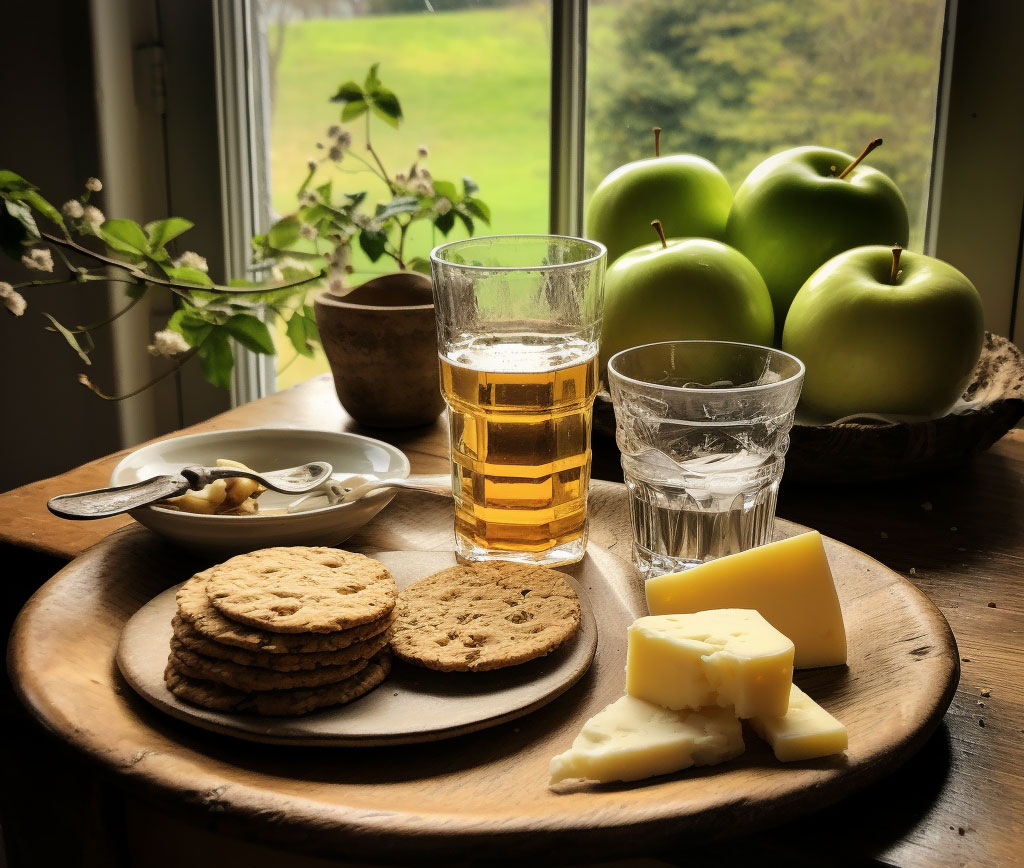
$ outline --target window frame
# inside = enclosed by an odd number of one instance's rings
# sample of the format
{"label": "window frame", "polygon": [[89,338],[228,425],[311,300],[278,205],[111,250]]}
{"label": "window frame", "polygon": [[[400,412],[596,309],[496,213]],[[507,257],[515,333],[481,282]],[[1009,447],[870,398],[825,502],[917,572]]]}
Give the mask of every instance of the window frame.
{"label": "window frame", "polygon": [[[974,279],[984,299],[987,329],[1013,338],[1016,322],[1024,322],[1024,299],[1020,290],[1024,217],[1024,172],[1018,156],[1024,151],[1024,90],[993,87],[993,81],[1024,81],[1024,54],[1013,45],[1013,35],[1024,31],[1024,6],[1013,4],[977,4],[948,0],[942,58],[924,252],[950,261]],[[217,0],[210,20],[216,47],[219,147],[225,258],[234,274],[244,273],[248,263],[250,236],[269,223],[268,179],[266,147],[270,137],[264,123],[261,128],[250,71],[267,80],[258,49],[258,21],[251,4],[242,0]],[[588,0],[552,0],[551,98],[549,207],[549,231],[560,234],[582,234]],[[276,360],[238,348],[231,401],[237,405],[274,391]],[[989,220],[977,220],[978,190],[983,190]]]}

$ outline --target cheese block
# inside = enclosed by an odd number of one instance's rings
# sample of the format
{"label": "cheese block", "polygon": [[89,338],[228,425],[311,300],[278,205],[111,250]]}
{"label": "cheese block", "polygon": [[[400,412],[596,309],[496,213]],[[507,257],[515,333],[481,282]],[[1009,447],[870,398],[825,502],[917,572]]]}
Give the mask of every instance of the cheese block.
{"label": "cheese block", "polygon": [[639,780],[647,777],[669,773],[690,767],[717,764],[738,756],[744,749],[741,725],[730,709],[710,708],[699,711],[672,711],[628,695],[622,697],[588,720],[568,751],[554,757],[549,766],[551,784],[578,778],[602,782]]}
{"label": "cheese block", "polygon": [[808,696],[794,684],[791,688],[788,712],[782,717],[755,717],[750,720],[753,730],[771,745],[777,759],[784,762],[815,758],[842,752],[849,746],[846,727]]}
{"label": "cheese block", "polygon": [[814,531],[710,561],[680,573],[655,577],[645,582],[648,607],[652,615],[695,612],[719,608],[755,608],[775,627],[795,643],[795,668],[808,668],[844,664],[847,659],[846,634],[840,605],[820,534]]}
{"label": "cheese block", "polygon": [[793,672],[794,644],[755,611],[747,609],[722,609],[689,614],[650,616],[637,619],[628,630],[626,693],[670,709],[698,709],[708,706],[734,707],[737,717],[780,716],[786,713]]}

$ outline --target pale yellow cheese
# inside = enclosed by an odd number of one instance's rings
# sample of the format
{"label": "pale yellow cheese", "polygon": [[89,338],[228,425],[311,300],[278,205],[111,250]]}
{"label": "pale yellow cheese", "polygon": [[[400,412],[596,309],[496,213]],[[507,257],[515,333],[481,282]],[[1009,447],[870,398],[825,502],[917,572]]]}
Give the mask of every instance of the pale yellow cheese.
{"label": "pale yellow cheese", "polygon": [[689,614],[650,616],[636,620],[628,630],[626,693],[670,709],[699,709],[709,706],[734,707],[737,717],[780,716],[786,713],[793,672],[794,644],[755,611],[747,609],[723,609]]}
{"label": "pale yellow cheese", "polygon": [[844,664],[847,659],[846,633],[836,589],[819,532],[810,532],[801,535],[710,561],[683,572],[652,578],[645,583],[648,607],[652,615],[693,612],[721,608],[754,608],[795,644],[795,668],[806,668]]}
{"label": "pale yellow cheese", "polygon": [[627,695],[608,706],[587,722],[569,750],[553,758],[550,763],[550,783],[579,778],[601,782],[632,781],[685,769],[691,766],[706,766],[726,761],[742,753],[744,748],[740,723],[730,709],[710,708],[699,711],[672,711]]}
{"label": "pale yellow cheese", "polygon": [[777,759],[784,762],[815,758],[843,752],[848,746],[848,737],[846,727],[793,684],[791,688],[788,712],[782,717],[755,717],[750,720],[753,729],[771,745]]}

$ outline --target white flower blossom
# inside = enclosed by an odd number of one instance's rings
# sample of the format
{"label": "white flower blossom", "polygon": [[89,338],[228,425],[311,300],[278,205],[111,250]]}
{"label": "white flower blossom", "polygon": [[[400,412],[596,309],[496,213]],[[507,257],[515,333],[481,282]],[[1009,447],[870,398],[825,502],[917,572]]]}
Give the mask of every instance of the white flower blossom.
{"label": "white flower blossom", "polygon": [[437,200],[434,207],[438,214],[443,215],[448,213],[451,211],[452,205],[451,201],[447,197],[442,197]]}
{"label": "white flower blossom", "polygon": [[300,205],[309,206],[316,204],[316,196],[311,192],[307,190],[300,195],[299,200]]}
{"label": "white flower blossom", "polygon": [[431,174],[425,167],[420,167],[418,171],[419,178],[429,181],[433,178]]}
{"label": "white flower blossom", "polygon": [[345,288],[343,279],[340,275],[332,278],[328,282],[328,290],[333,294],[339,295],[343,293]]}
{"label": "white flower blossom", "polygon": [[62,205],[62,211],[65,216],[74,219],[81,219],[84,215],[84,209],[82,203],[76,199],[72,199]]}
{"label": "white flower blossom", "polygon": [[343,148],[349,148],[352,143],[352,136],[348,131],[342,130],[336,135],[335,140],[337,146]]}
{"label": "white flower blossom", "polygon": [[85,188],[91,192],[100,192],[103,188],[102,182],[98,178],[90,177],[85,183]]}
{"label": "white flower blossom", "polygon": [[315,240],[317,236],[317,231],[315,227],[309,224],[303,224],[300,228],[299,233],[302,237],[308,240]]}
{"label": "white flower blossom", "polygon": [[433,196],[435,191],[432,184],[429,181],[418,179],[410,185],[410,190],[413,192],[423,196]]}
{"label": "white flower blossom", "polygon": [[344,155],[344,150],[336,145],[331,147],[328,153],[328,158],[335,162],[340,162]]}
{"label": "white flower blossom", "polygon": [[208,265],[207,261],[204,257],[193,251],[186,251],[172,262],[175,268],[186,267],[196,269],[203,272],[208,272]]}
{"label": "white flower blossom", "polygon": [[100,226],[104,223],[106,218],[101,210],[94,206],[89,205],[84,208],[84,218],[94,232],[98,230]]}
{"label": "white flower blossom", "polygon": [[51,250],[43,248],[33,248],[29,253],[22,256],[21,261],[26,268],[43,272],[52,272],[54,265]]}
{"label": "white flower blossom", "polygon": [[276,265],[270,269],[270,278],[276,283],[280,283],[284,282],[284,273],[280,266]]}
{"label": "white flower blossom", "polygon": [[11,284],[0,280],[0,300],[9,312],[15,316],[21,316],[25,311],[27,304],[23,296],[15,290]]}
{"label": "white flower blossom", "polygon": [[401,171],[396,173],[394,177],[396,182],[404,184],[409,179],[406,173]]}
{"label": "white flower blossom", "polygon": [[428,157],[429,153],[428,149],[426,145],[421,144],[418,148],[417,154],[418,152],[419,157],[424,158]]}
{"label": "white flower blossom", "polygon": [[180,333],[168,329],[155,332],[152,344],[148,346],[148,352],[152,355],[158,357],[168,357],[186,352],[191,348]]}

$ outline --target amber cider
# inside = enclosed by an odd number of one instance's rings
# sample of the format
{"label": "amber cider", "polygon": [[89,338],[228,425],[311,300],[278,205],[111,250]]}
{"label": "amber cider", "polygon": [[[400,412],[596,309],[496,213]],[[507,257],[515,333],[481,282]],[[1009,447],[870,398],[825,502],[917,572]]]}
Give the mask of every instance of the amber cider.
{"label": "amber cider", "polygon": [[456,509],[455,527],[458,553],[469,560],[505,559],[552,565],[580,560],[586,548],[586,511],[591,462],[590,441],[593,403],[597,384],[597,347],[577,339],[535,335],[509,335],[469,339],[440,358],[442,391],[449,408],[453,486]]}

